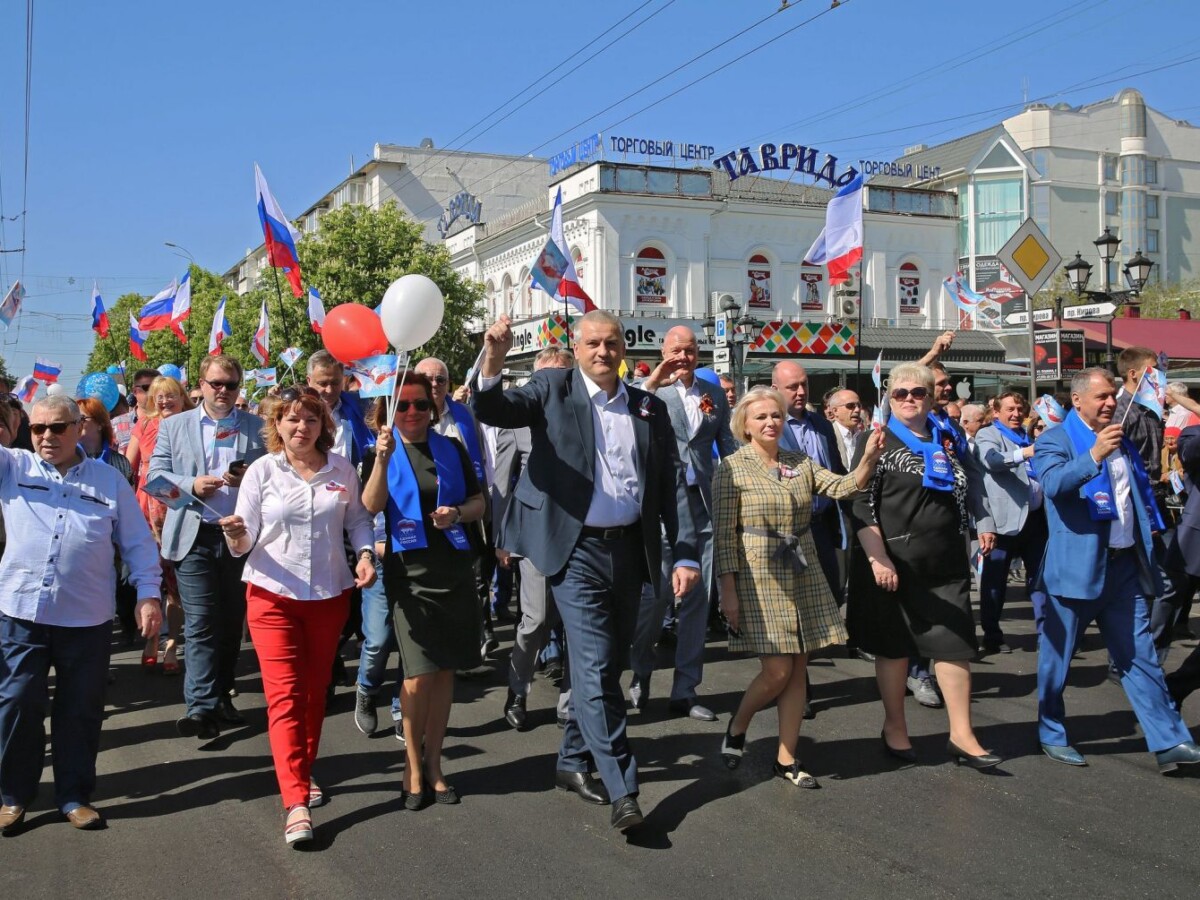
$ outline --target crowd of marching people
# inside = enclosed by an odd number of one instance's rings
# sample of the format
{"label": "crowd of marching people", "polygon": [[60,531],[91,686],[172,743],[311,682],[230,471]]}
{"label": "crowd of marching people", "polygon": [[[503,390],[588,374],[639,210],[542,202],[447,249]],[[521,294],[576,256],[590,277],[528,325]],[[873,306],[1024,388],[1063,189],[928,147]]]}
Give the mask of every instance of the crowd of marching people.
{"label": "crowd of marching people", "polygon": [[[193,387],[148,368],[132,374],[130,397],[111,410],[94,397],[0,402],[0,833],[17,834],[39,790],[49,711],[55,807],[79,830],[104,825],[92,801],[114,622],[142,646],[141,667],[177,678],[185,708],[175,724],[181,738],[208,741],[246,723],[234,682],[247,628],[263,683],[267,729],[289,845],[313,839],[313,811],[327,799],[318,777],[321,730],[348,639],[359,637],[353,725],[366,735],[378,731],[381,705],[406,756],[401,792],[406,810],[461,802],[443,760],[456,678],[496,652],[495,624],[515,625],[500,718],[523,732],[534,674],[541,667],[559,682],[556,787],[611,810],[612,827],[625,831],[642,823],[637,761],[627,733],[627,709],[644,709],[660,694],[670,712],[701,722],[718,722],[703,693],[705,645],[721,632],[731,652],[755,656],[760,664],[710,751],[729,770],[741,765],[756,714],[776,705],[773,774],[800,788],[817,788],[820,775],[797,754],[802,722],[812,716],[809,658],[838,645],[874,664],[881,709],[878,752],[902,766],[917,761],[905,719],[905,695],[946,712],[946,755],[957,764],[988,771],[1004,761],[972,728],[971,662],[981,654],[1011,653],[1003,615],[1014,573],[1024,582],[1038,637],[1038,743],[1051,761],[1087,765],[1069,740],[1063,690],[1083,630],[1095,623],[1161,772],[1200,762],[1179,706],[1200,684],[1200,648],[1175,667],[1166,658],[1200,583],[1200,406],[1180,383],[1147,389],[1157,356],[1147,347],[1123,350],[1114,373],[1095,367],[1075,374],[1064,397],[1029,398],[1015,389],[961,407],[941,361],[954,337],[942,334],[922,360],[893,365],[874,413],[856,392],[840,386],[816,403],[801,363],[787,359],[739,398],[734,382],[703,377],[695,333],[679,326],[665,334],[660,362],[626,374],[623,330],[616,316],[595,310],[577,320],[572,350],[544,349],[525,384],[508,384],[503,363],[514,338],[505,317],[488,329],[478,367],[456,391],[443,362],[427,357],[402,377],[392,403],[364,401],[347,389],[343,365],[323,350],[308,358],[306,381],[248,402],[239,361],[219,353],[205,357]],[[396,683],[386,680],[392,651],[400,656]],[[662,650],[673,658],[670,673],[654,671]]]}

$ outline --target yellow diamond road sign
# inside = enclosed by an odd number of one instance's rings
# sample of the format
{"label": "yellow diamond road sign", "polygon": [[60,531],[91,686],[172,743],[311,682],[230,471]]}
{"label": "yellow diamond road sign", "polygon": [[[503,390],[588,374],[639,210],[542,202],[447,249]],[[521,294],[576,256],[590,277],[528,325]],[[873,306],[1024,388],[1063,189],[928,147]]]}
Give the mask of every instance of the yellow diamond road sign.
{"label": "yellow diamond road sign", "polygon": [[1020,286],[1031,296],[1041,289],[1054,273],[1062,259],[1043,233],[1032,219],[1026,219],[997,255]]}

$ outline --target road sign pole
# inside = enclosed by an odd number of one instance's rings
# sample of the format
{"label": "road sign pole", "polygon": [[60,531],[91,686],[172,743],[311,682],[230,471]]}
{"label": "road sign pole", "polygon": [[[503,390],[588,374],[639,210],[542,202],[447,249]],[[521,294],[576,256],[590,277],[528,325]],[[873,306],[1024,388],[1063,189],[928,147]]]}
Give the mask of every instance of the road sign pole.
{"label": "road sign pole", "polygon": [[1037,386],[1035,352],[1035,325],[1033,313],[1033,297],[1027,295],[1027,307],[1029,314],[1028,332],[1029,342],[1029,389],[1028,402],[1031,408],[1037,397]]}

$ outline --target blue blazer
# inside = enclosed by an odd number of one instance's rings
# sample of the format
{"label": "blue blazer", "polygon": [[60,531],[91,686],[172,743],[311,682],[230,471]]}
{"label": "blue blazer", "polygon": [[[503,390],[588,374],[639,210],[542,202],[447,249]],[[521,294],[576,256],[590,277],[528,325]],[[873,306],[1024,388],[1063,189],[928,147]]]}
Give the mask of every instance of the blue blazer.
{"label": "blue blazer", "polygon": [[[1077,454],[1066,429],[1060,426],[1046,431],[1035,443],[1034,463],[1044,492],[1049,538],[1039,578],[1039,586],[1055,597],[1078,600],[1095,600],[1102,594],[1107,570],[1107,551],[1111,527],[1110,521],[1093,521],[1080,488],[1101,470],[1089,453]],[[1152,550],[1150,523],[1134,486],[1131,482],[1136,523],[1135,542],[1143,591],[1147,598],[1155,596],[1162,587],[1155,567],[1150,565]]]}
{"label": "blue blazer", "polygon": [[[526,559],[549,578],[562,570],[579,538],[593,496],[595,449],[593,414],[583,375],[576,369],[545,368],[535,372],[525,385],[505,391],[499,382],[488,390],[472,390],[472,400],[479,422],[511,430],[528,426],[531,446],[528,462],[519,478],[505,517],[505,548]],[[676,559],[699,560],[684,475],[667,406],[660,398],[627,385],[636,442],[641,489],[641,531],[646,563],[643,580],[660,571],[664,536]]]}
{"label": "blue blazer", "polygon": [[1200,426],[1193,426],[1183,430],[1178,441],[1178,456],[1185,470],[1187,486],[1187,498],[1179,524],[1175,530],[1174,539],[1168,548],[1166,563],[1169,570],[1186,572],[1193,577],[1200,577]]}

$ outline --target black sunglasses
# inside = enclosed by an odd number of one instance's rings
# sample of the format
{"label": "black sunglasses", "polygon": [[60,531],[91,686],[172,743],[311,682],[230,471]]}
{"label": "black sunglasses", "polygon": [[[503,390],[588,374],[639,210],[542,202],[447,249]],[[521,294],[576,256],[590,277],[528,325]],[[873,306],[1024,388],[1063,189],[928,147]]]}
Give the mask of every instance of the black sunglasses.
{"label": "black sunglasses", "polygon": [[143,384],[135,384],[134,389],[136,391],[147,391],[151,388],[151,383],[145,383]]}
{"label": "black sunglasses", "polygon": [[901,388],[893,389],[890,394],[891,398],[900,402],[904,401],[910,397],[915,400],[920,401],[925,399],[930,396],[930,391],[926,387],[919,386],[911,389]]}
{"label": "black sunglasses", "polygon": [[35,436],[41,436],[48,430],[55,435],[63,435],[68,428],[79,423],[74,422],[58,422],[49,424],[39,423],[34,423],[30,425],[30,431]]}
{"label": "black sunglasses", "polygon": [[215,391],[225,390],[228,391],[234,391],[239,389],[241,381],[217,381],[206,379],[201,379],[201,382],[207,384]]}
{"label": "black sunglasses", "polygon": [[307,387],[289,387],[282,390],[279,394],[280,401],[289,402],[296,402],[304,396],[318,398],[319,394],[314,389]]}
{"label": "black sunglasses", "polygon": [[860,402],[849,402],[840,405],[841,407],[846,409],[851,410],[861,409],[862,406]]}
{"label": "black sunglasses", "polygon": [[395,405],[396,410],[401,413],[406,413],[411,407],[415,407],[418,412],[429,412],[432,408],[432,402],[426,399],[420,399],[415,401],[403,400],[398,400]]}
{"label": "black sunglasses", "polygon": [[449,380],[447,376],[439,375],[433,376],[428,376],[430,381],[435,384],[447,384]]}

